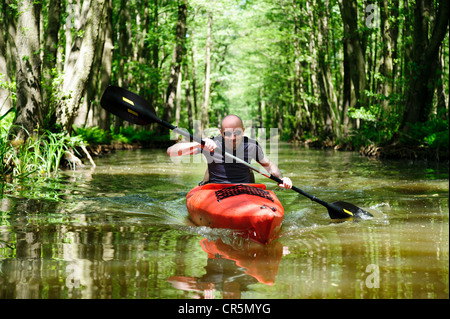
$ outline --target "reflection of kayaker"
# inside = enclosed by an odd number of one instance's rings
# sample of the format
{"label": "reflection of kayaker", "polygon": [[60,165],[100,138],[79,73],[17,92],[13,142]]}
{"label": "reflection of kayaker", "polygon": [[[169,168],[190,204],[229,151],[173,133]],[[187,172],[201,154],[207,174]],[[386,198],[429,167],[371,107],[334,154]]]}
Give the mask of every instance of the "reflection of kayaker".
{"label": "reflection of kayaker", "polygon": [[[241,297],[241,292],[246,291],[248,286],[260,282],[269,285],[273,285],[275,281],[283,252],[283,246],[277,241],[267,245],[262,245],[249,241],[236,240],[237,244],[225,244],[222,239],[212,240],[205,239],[200,240],[201,247],[208,255],[207,265],[203,268],[207,271],[203,276],[199,277],[181,276],[171,276],[167,280],[174,288],[195,294],[189,297],[210,299],[216,297],[237,299]],[[216,295],[222,291],[222,296]]]}
{"label": "reflection of kayaker", "polygon": [[199,277],[183,276],[182,275],[169,277],[167,280],[175,288],[187,292],[186,297],[193,298],[197,298],[212,299],[216,298],[231,299],[237,299],[241,298],[241,293],[248,290],[248,286],[258,282],[255,278],[246,274],[244,269],[236,266],[234,261],[222,258],[208,258],[206,266],[204,268],[206,272],[203,276]]}
{"label": "reflection of kayaker", "polygon": [[[172,284],[173,287],[179,290],[187,291],[202,292],[204,299],[214,299],[213,294],[215,290],[213,283],[202,282],[198,282],[198,278],[194,277],[182,276],[171,276],[167,281]],[[199,298],[203,296],[197,295],[196,297]]]}
{"label": "reflection of kayaker", "polygon": [[262,283],[269,285],[273,285],[275,281],[283,252],[283,247],[281,243],[277,241],[267,245],[260,245],[256,243],[249,242],[243,246],[234,246],[226,244],[220,239],[212,241],[205,239],[201,240],[201,245],[204,251],[208,253],[208,258],[223,258],[235,261],[237,266],[241,267],[246,269],[246,274],[250,275]]}

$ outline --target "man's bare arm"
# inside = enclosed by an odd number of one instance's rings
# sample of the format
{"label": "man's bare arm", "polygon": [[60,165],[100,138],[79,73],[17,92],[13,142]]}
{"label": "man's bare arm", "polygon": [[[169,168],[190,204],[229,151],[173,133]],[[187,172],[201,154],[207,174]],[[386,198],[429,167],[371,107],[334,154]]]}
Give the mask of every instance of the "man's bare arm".
{"label": "man's bare arm", "polygon": [[180,142],[173,145],[167,149],[167,154],[172,157],[176,156],[187,155],[194,155],[198,153],[198,149],[201,148],[205,149],[209,151],[213,151],[217,146],[214,141],[208,138],[206,138],[205,140],[204,138],[205,144],[203,147],[200,143],[194,142]]}

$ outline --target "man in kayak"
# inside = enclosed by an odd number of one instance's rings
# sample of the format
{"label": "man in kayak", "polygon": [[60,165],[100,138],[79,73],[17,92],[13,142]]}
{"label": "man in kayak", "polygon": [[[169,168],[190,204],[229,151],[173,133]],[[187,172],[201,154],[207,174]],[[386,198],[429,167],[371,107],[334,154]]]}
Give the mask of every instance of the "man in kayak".
{"label": "man in kayak", "polygon": [[[235,115],[228,115],[222,120],[220,131],[221,135],[210,138],[204,138],[205,146],[195,142],[180,142],[168,148],[167,152],[169,156],[192,155],[197,154],[201,152],[206,157],[208,165],[208,169],[205,175],[203,182],[218,183],[255,183],[253,172],[248,167],[241,163],[237,163],[232,159],[224,154],[225,149],[229,153],[249,163],[254,159],[265,168],[268,173],[281,179],[284,183],[278,185],[288,189],[292,188],[292,181],[287,177],[283,177],[278,167],[266,157],[258,143],[254,140],[244,136],[244,129],[242,119]],[[217,148],[222,149],[222,154],[213,151]]]}

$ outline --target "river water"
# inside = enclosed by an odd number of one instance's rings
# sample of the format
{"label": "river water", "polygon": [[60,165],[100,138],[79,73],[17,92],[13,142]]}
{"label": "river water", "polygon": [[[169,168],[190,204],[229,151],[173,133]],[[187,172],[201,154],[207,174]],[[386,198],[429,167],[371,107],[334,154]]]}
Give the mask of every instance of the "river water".
{"label": "river water", "polygon": [[354,204],[372,213],[375,217],[370,220],[331,222],[325,208],[290,190],[281,189],[263,176],[257,176],[255,181],[264,183],[276,193],[286,210],[280,238],[265,247],[234,236],[228,231],[190,225],[184,197],[202,178],[206,165],[199,156],[175,164],[163,150],[144,150],[122,151],[95,160],[98,167],[65,172],[60,179],[36,183],[24,182],[20,189],[6,191],[0,202],[0,299],[32,298],[47,299],[98,298],[104,299],[181,298],[254,298],[317,299],[321,298],[372,299],[449,298],[449,177],[448,164],[400,161],[380,161],[367,159],[355,153],[312,150],[281,144],[275,158],[284,175],[290,177],[296,186],[328,202],[341,200]]}

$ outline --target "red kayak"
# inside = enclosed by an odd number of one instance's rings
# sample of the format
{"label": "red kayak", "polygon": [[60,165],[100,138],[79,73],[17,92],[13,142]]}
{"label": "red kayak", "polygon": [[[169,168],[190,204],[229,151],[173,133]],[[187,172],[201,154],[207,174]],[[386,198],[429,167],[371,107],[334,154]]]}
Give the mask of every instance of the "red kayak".
{"label": "red kayak", "polygon": [[192,189],[186,196],[187,207],[192,221],[199,226],[208,226],[214,228],[223,228],[235,231],[237,235],[252,239],[260,243],[266,244],[277,238],[280,230],[284,214],[284,208],[274,193],[266,188],[265,184],[207,184],[202,186],[198,186]]}

